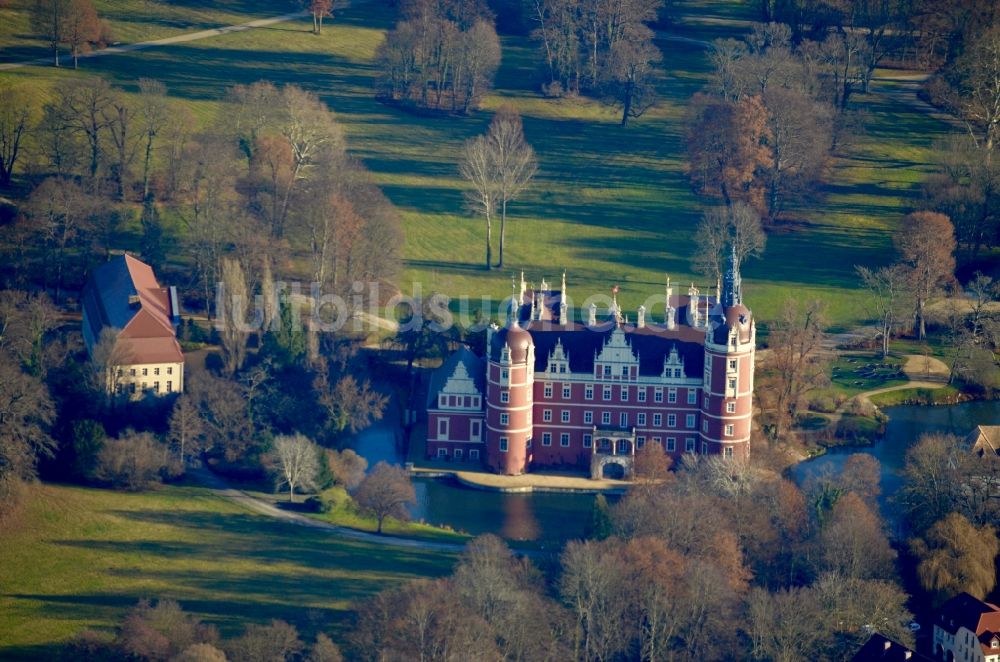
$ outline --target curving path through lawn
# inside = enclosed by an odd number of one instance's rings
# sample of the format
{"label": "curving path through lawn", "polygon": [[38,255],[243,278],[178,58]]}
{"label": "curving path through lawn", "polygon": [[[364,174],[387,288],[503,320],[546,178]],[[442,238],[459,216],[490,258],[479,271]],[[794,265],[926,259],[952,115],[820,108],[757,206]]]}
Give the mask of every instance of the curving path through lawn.
{"label": "curving path through lawn", "polygon": [[[241,31],[269,26],[278,23],[289,21],[309,15],[308,11],[298,11],[274,17],[254,20],[245,23],[226,26],[154,40],[119,46],[115,46],[80,54],[77,59],[84,59],[124,53],[157,47],[189,42]],[[0,71],[11,70],[27,66],[42,66],[53,64],[52,56],[26,61],[0,64]],[[64,60],[70,57],[64,54]]]}
{"label": "curving path through lawn", "polygon": [[287,523],[325,531],[337,536],[372,544],[451,553],[461,552],[465,549],[465,544],[438,542],[369,533],[335,525],[331,523],[315,519],[293,512],[283,510],[251,496],[245,492],[231,486],[207,469],[193,469],[188,472],[189,476],[220,498],[226,499],[256,513]]}

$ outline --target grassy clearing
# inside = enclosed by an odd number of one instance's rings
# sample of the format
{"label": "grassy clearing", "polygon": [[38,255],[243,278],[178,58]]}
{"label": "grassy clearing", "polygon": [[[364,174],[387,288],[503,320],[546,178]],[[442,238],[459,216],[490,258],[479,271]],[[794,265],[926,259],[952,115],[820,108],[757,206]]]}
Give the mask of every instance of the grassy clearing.
{"label": "grassy clearing", "polygon": [[[360,512],[355,504],[342,487],[336,486],[323,491],[320,496],[331,504],[332,508],[328,513],[301,513],[308,516],[340,526],[357,530],[374,533],[377,529],[377,520]],[[391,518],[384,521],[383,532],[387,535],[461,544],[470,540],[471,536],[443,527],[436,526],[422,522],[404,522]],[[276,493],[244,488],[241,489],[256,498],[282,508],[288,507],[287,492]],[[303,497],[297,497],[296,504],[301,503]]]}
{"label": "grassy clearing", "polygon": [[247,511],[196,487],[169,487],[146,494],[128,494],[84,488],[47,485],[35,487],[24,512],[12,529],[3,531],[0,549],[0,658],[50,658],[59,644],[83,628],[112,628],[135,602],[142,597],[171,597],[201,618],[217,625],[225,636],[238,633],[245,622],[281,618],[294,623],[309,638],[318,630],[341,632],[353,601],[414,577],[442,575],[451,570],[452,556],[343,540],[326,533],[286,524]]}
{"label": "grassy clearing", "polygon": [[[347,132],[352,153],[363,161],[402,214],[406,232],[403,290],[418,282],[423,290],[497,299],[510,293],[510,276],[523,268],[535,282],[568,270],[570,294],[577,302],[620,283],[620,301],[628,309],[661,292],[664,273],[684,284],[694,279],[689,268],[695,226],[706,203],[691,192],[684,173],[684,116],[688,98],[706,83],[709,65],[701,46],[660,37],[667,73],[660,87],[661,103],[627,128],[619,128],[617,112],[592,100],[547,100],[537,92],[535,47],[526,37],[503,37],[503,60],[495,91],[485,102],[486,111],[470,117],[425,118],[379,104],[373,97],[373,55],[392,16],[372,3],[360,0],[340,12],[322,36],[311,35],[306,20],[159,49],[92,60],[82,74],[35,67],[6,74],[38,86],[40,95],[57,76],[99,74],[134,92],[137,76],[157,77],[205,123],[216,113],[225,86],[265,78],[315,89],[337,113]],[[949,128],[909,106],[876,83],[871,95],[856,95],[854,103],[862,112],[864,133],[829,165],[828,184],[819,196],[790,211],[791,220],[772,230],[765,256],[745,268],[746,297],[761,320],[775,315],[785,297],[825,299],[834,328],[848,328],[866,317],[853,265],[877,266],[892,260],[891,233],[901,216],[916,204],[920,183],[931,169],[931,143]],[[484,130],[494,109],[504,102],[514,105],[523,115],[526,134],[538,154],[541,167],[534,186],[512,207],[505,270],[489,272],[482,267],[482,224],[463,210],[462,183],[456,172],[462,142]],[[754,15],[739,3],[684,3],[680,31],[691,38],[711,38],[743,31]]]}
{"label": "grassy clearing", "polygon": [[903,405],[917,404],[922,405],[932,405],[953,404],[961,401],[963,392],[951,385],[947,385],[939,388],[921,388],[905,389],[874,395],[870,399],[875,405],[881,408]]}
{"label": "grassy clearing", "polygon": [[846,353],[839,356],[832,366],[832,386],[841,394],[850,397],[866,391],[903,384],[910,380],[901,371],[905,359],[891,355],[883,360],[878,354],[868,353]]}

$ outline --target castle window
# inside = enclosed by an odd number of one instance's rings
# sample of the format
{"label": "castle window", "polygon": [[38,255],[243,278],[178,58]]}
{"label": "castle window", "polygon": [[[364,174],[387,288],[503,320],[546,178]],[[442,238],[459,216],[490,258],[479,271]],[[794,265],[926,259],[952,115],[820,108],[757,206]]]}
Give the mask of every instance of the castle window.
{"label": "castle window", "polygon": [[647,391],[645,387],[641,387],[637,389],[637,399],[639,403],[646,402]]}
{"label": "castle window", "polygon": [[565,423],[569,423],[570,421],[570,411],[568,410],[562,410],[561,415],[561,422]]}
{"label": "castle window", "polygon": [[611,419],[611,413],[606,411],[601,413],[601,421],[603,425],[610,425]]}
{"label": "castle window", "polygon": [[725,424],[724,432],[725,436],[733,436],[734,430],[734,425],[732,424],[727,424],[726,426]]}
{"label": "castle window", "polygon": [[544,432],[542,438],[542,446],[551,446],[552,436],[550,432]]}
{"label": "castle window", "polygon": [[646,439],[644,436],[638,436],[636,441],[636,445],[637,449],[640,449],[644,447]]}
{"label": "castle window", "polygon": [[672,388],[668,390],[668,403],[677,403],[677,388]]}
{"label": "castle window", "polygon": [[505,413],[501,413],[500,416],[500,424],[504,426],[508,425],[509,423],[509,414]]}
{"label": "castle window", "polygon": [[674,372],[674,377],[679,379],[682,378],[682,369],[678,368],[675,368],[673,372]]}
{"label": "castle window", "polygon": [[560,365],[559,363],[559,373],[565,373],[567,372],[566,365],[561,363]]}
{"label": "castle window", "polygon": [[454,458],[457,460],[461,460],[464,454],[463,449],[459,448],[455,448],[457,449],[454,449]]}
{"label": "castle window", "polygon": [[736,409],[736,403],[734,402],[727,402],[726,407],[727,414],[728,413],[735,413]]}
{"label": "castle window", "polygon": [[560,436],[560,447],[569,447],[570,443],[570,437],[569,433],[562,433]]}
{"label": "castle window", "polygon": [[730,359],[729,362],[729,369],[734,371],[737,370],[737,366],[738,364],[737,359]]}
{"label": "castle window", "polygon": [[591,448],[592,446],[592,436],[588,434],[587,434],[583,436],[583,447],[586,448]]}
{"label": "castle window", "polygon": [[509,401],[509,391],[503,389],[500,393],[500,399],[501,403],[508,403]]}
{"label": "castle window", "polygon": [[735,334],[731,337],[731,341],[730,344],[732,348],[736,348],[737,344],[737,339]]}
{"label": "castle window", "polygon": [[552,410],[550,409],[546,409],[544,410],[543,411],[543,422],[551,422],[552,420]]}
{"label": "castle window", "polygon": [[628,387],[624,386],[620,390],[620,397],[622,402],[627,402],[629,398],[629,391]]}
{"label": "castle window", "polygon": [[661,427],[662,423],[662,415],[658,413],[654,413],[653,418],[653,426],[656,427]]}
{"label": "castle window", "polygon": [[437,453],[438,457],[443,459],[448,457],[448,450],[445,448],[439,448]]}
{"label": "castle window", "polygon": [[499,452],[508,452],[508,437],[500,437],[499,442]]}
{"label": "castle window", "polygon": [[628,426],[628,416],[627,412],[621,412],[620,415],[620,427],[624,427],[623,428]]}
{"label": "castle window", "polygon": [[[471,421],[470,426],[470,441],[480,441],[481,437],[481,421]],[[470,455],[471,458],[471,452]]]}
{"label": "castle window", "polygon": [[663,393],[662,388],[656,388],[654,392],[654,403],[663,403]]}
{"label": "castle window", "polygon": [[629,377],[629,367],[627,366],[622,366],[622,377]]}
{"label": "castle window", "polygon": [[472,397],[472,405],[470,405],[474,408],[480,408],[481,406],[481,401],[480,396],[477,395]]}
{"label": "castle window", "polygon": [[506,363],[510,363],[510,352],[509,347],[505,346],[501,352],[501,362]]}
{"label": "castle window", "polygon": [[585,387],[585,400],[592,400],[594,396],[594,386],[588,383]]}
{"label": "castle window", "polygon": [[173,373],[173,368],[172,366],[168,366],[166,370],[166,374],[168,375],[172,375]]}
{"label": "castle window", "polygon": [[148,368],[142,368],[142,376],[147,376],[148,374]]}
{"label": "castle window", "polygon": [[686,417],[686,427],[689,429],[694,429],[696,426],[696,418],[694,414],[688,414]]}
{"label": "castle window", "polygon": [[732,458],[733,456],[733,449],[731,446],[727,446],[726,448],[725,446],[723,453],[724,457],[728,458]]}
{"label": "castle window", "polygon": [[136,370],[135,368],[131,368],[130,371],[130,376],[134,377],[135,375],[136,377]]}
{"label": "castle window", "polygon": [[695,438],[686,438],[685,443],[685,451],[691,453],[695,452]]}
{"label": "castle window", "polygon": [[637,414],[637,425],[640,426],[644,426],[646,423],[646,414],[643,412]]}
{"label": "castle window", "polygon": [[172,385],[172,381],[168,380],[166,383],[166,393],[171,393],[173,392]]}
{"label": "castle window", "polygon": [[479,460],[480,456],[480,452],[479,449],[472,449],[469,453],[469,459],[472,460]]}
{"label": "castle window", "polygon": [[668,414],[667,419],[667,427],[671,428],[676,427],[676,415],[674,414]]}
{"label": "castle window", "polygon": [[570,399],[571,397],[571,386],[569,385],[564,385],[562,389],[562,395],[563,399]]}
{"label": "castle window", "polygon": [[552,384],[545,384],[543,390],[543,394],[544,398],[548,399],[552,398],[553,392],[553,388]]}
{"label": "castle window", "polygon": [[449,436],[449,418],[438,418],[437,435],[438,440],[447,440]]}
{"label": "castle window", "polygon": [[610,365],[606,365],[604,366],[603,367],[603,373],[604,377],[609,378],[610,378],[612,373],[612,369]]}
{"label": "castle window", "polygon": [[707,433],[708,431],[708,422],[709,421],[705,420],[702,423],[702,432]]}
{"label": "castle window", "polygon": [[605,386],[603,389],[603,400],[610,402],[612,394],[612,390],[610,386]]}
{"label": "castle window", "polygon": [[160,382],[158,381],[154,381],[153,385],[153,389],[155,393],[159,393],[160,391]]}
{"label": "castle window", "polygon": [[509,369],[505,368],[501,370],[501,383],[505,383],[504,384],[508,383],[509,379]]}
{"label": "castle window", "polygon": [[584,423],[587,424],[592,424],[593,420],[593,412],[591,411],[585,411],[584,414]]}
{"label": "castle window", "polygon": [[158,367],[156,367],[153,369],[154,373],[153,371],[154,376],[159,376],[160,374],[160,368]]}
{"label": "castle window", "polygon": [[668,437],[666,440],[666,448],[667,452],[675,452],[676,448],[676,439],[673,437]]}
{"label": "castle window", "polygon": [[736,378],[730,378],[728,381],[728,388],[732,390],[735,390],[737,386],[737,382]]}
{"label": "castle window", "polygon": [[702,443],[701,450],[701,454],[703,455],[707,455],[708,453],[708,443],[704,441]]}
{"label": "castle window", "polygon": [[708,408],[710,404],[710,398],[708,394],[703,395],[703,408]]}
{"label": "castle window", "polygon": [[696,404],[696,400],[697,392],[693,389],[688,389],[687,394],[687,402],[690,406]]}

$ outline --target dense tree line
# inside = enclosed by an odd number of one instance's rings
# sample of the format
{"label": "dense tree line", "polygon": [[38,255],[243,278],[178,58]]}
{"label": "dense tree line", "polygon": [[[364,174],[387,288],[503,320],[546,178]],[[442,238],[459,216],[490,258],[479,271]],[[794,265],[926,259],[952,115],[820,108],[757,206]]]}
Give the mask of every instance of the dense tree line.
{"label": "dense tree line", "polygon": [[656,20],[658,11],[662,4],[661,0],[531,0],[530,15],[536,26],[532,34],[540,49],[545,79],[543,89],[547,95],[556,97],[584,93],[606,99],[622,108],[622,126],[632,117],[638,117],[655,102],[656,66],[663,57],[653,42],[653,31],[646,25]]}
{"label": "dense tree line", "polygon": [[378,85],[378,95],[386,99],[432,110],[467,113],[477,108],[480,101],[490,89],[501,58],[501,49],[494,25],[494,17],[484,0],[449,0],[442,2],[431,0],[407,0],[401,7],[401,19],[388,34],[375,54],[381,76]]}
{"label": "dense tree line", "polygon": [[[500,540],[488,535],[472,542],[449,578],[422,581],[382,594],[362,605],[349,650],[359,659],[496,660],[728,659],[741,649],[740,659],[798,659],[807,652],[818,659],[841,659],[852,654],[868,635],[864,624],[876,623],[889,636],[908,642],[906,595],[894,581],[895,551],[890,547],[875,502],[878,492],[878,465],[871,460],[848,463],[842,474],[817,480],[804,491],[762,467],[700,459],[691,461],[674,474],[651,471],[660,480],[641,480],[618,504],[595,514],[594,539],[569,543],[561,553],[552,581],[546,584],[530,561],[515,556]],[[648,468],[665,465],[646,455],[658,452],[651,446],[636,460]]]}

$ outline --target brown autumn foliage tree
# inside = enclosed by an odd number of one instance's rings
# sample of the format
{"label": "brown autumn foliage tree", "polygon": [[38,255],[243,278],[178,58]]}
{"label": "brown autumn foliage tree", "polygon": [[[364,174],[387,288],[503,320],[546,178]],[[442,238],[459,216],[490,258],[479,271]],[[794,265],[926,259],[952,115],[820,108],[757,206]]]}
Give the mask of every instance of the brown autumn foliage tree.
{"label": "brown autumn foliage tree", "polygon": [[694,189],[707,195],[720,197],[728,206],[739,200],[759,210],[765,210],[765,182],[761,176],[772,164],[772,156],[766,144],[772,137],[767,122],[767,113],[760,98],[751,95],[733,103],[698,93],[692,100],[692,119],[688,136],[689,172]]}
{"label": "brown autumn foliage tree", "polygon": [[911,540],[910,545],[914,554],[919,560],[917,574],[924,589],[934,594],[939,602],[963,591],[984,600],[996,586],[996,560],[1000,550],[1000,543],[995,527],[988,525],[976,527],[960,514],[952,512],[934,524],[923,537]]}
{"label": "brown autumn foliage tree", "polygon": [[305,647],[299,638],[297,628],[283,620],[273,619],[267,625],[254,623],[248,624],[240,637],[226,642],[224,648],[230,659],[252,662],[282,662],[296,657]]}
{"label": "brown autumn foliage tree", "polygon": [[197,646],[211,646],[219,641],[218,633],[213,626],[205,625],[189,614],[185,613],[176,601],[161,598],[154,603],[143,599],[127,614],[117,635],[116,642],[121,651],[138,659],[158,660],[177,659],[212,659],[204,657],[193,657],[193,653],[181,654]]}
{"label": "brown autumn foliage tree", "polygon": [[362,509],[371,513],[377,520],[377,533],[381,533],[385,518],[390,517],[404,522],[410,517],[406,506],[415,502],[416,496],[410,477],[401,467],[379,462],[374,468],[360,483],[353,495],[356,502]]}
{"label": "brown autumn foliage tree", "polygon": [[309,0],[308,8],[313,20],[313,34],[321,34],[323,25],[324,18],[333,18],[333,4],[332,0]]}
{"label": "brown autumn foliage tree", "polygon": [[858,579],[875,579],[893,576],[896,554],[889,544],[878,515],[861,497],[852,492],[848,492],[837,500],[825,521],[817,539],[820,563],[824,571],[832,572],[842,577]]}
{"label": "brown autumn foliage tree", "polygon": [[814,301],[801,307],[797,301],[786,301],[780,317],[772,325],[769,343],[771,354],[766,370],[762,372],[758,394],[762,406],[770,417],[770,434],[775,438],[781,438],[795,420],[806,395],[812,390],[822,385],[826,374],[823,357],[820,351],[825,334],[823,330],[826,325],[822,302]]}
{"label": "brown autumn foliage tree", "polygon": [[368,464],[366,459],[351,449],[344,449],[340,451],[326,449],[327,461],[330,472],[333,476],[336,484],[343,486],[347,491],[353,491],[363,481]]}
{"label": "brown autumn foliage tree", "polygon": [[115,489],[137,492],[148,489],[159,481],[167,465],[167,448],[156,440],[152,433],[127,430],[121,438],[106,440],[98,454],[96,465],[93,472],[93,478]]}
{"label": "brown autumn foliage tree", "polygon": [[62,26],[62,40],[69,48],[73,58],[74,69],[78,68],[78,59],[81,52],[88,52],[93,44],[97,43],[100,39],[102,34],[102,26],[96,10],[91,0],[69,0],[67,13]]}
{"label": "brown autumn foliage tree", "polygon": [[956,245],[953,227],[949,218],[939,213],[922,211],[909,214],[903,218],[902,223],[894,238],[895,245],[900,254],[902,263],[907,266],[907,282],[915,300],[914,319],[914,332],[922,341],[926,336],[926,304],[940,289],[954,280],[955,261],[954,256]]}

